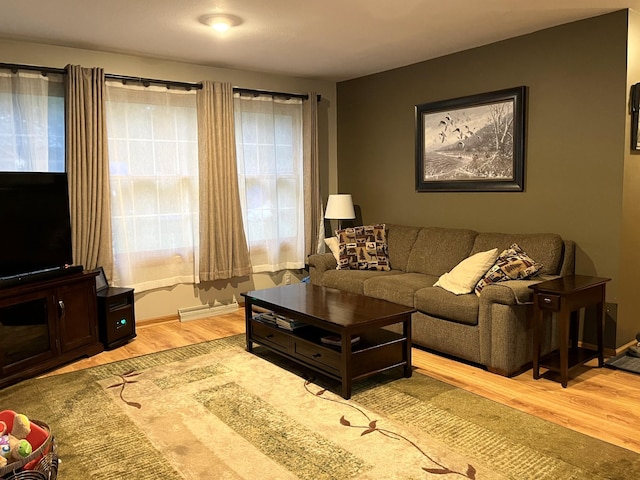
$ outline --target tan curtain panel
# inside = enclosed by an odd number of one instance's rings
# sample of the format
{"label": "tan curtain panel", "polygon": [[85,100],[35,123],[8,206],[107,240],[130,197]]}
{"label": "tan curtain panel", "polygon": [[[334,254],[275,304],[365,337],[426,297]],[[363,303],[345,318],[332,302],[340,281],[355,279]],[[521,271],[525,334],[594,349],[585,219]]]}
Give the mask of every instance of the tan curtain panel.
{"label": "tan curtain panel", "polygon": [[324,251],[324,231],[322,205],[320,189],[320,177],[318,135],[318,102],[316,93],[310,92],[308,98],[303,101],[304,167],[304,207],[305,229],[305,252],[306,256]]}
{"label": "tan curtain panel", "polygon": [[113,258],[111,238],[111,230],[108,159],[104,91],[104,70],[100,68],[85,68],[74,65],[68,65],[65,97],[66,133],[66,166],[69,182],[71,223],[73,240],[73,261],[88,270],[102,266],[108,278],[112,278]]}
{"label": "tan curtain panel", "polygon": [[249,275],[251,271],[251,263],[244,230],[239,194],[234,127],[233,90],[231,84],[205,81],[197,94],[198,129],[199,147],[199,179],[200,213],[199,217],[200,233],[199,237],[200,245],[199,270],[200,281],[209,281]]}

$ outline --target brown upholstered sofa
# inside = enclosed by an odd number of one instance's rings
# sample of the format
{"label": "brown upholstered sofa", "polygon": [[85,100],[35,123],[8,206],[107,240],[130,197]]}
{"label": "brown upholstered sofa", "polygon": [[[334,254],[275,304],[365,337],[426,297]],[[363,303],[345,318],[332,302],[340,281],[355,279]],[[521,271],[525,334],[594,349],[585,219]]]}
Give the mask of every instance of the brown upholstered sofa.
{"label": "brown upholstered sofa", "polygon": [[[481,233],[472,230],[431,227],[417,227],[386,224],[390,271],[354,270],[337,270],[336,258],[330,253],[311,255],[308,259],[311,283],[382,299],[416,308],[412,321],[413,344],[482,365],[492,372],[509,376],[519,372],[532,361],[532,298],[530,285],[544,280],[574,273],[575,243],[554,234],[545,233],[535,234]],[[456,295],[434,284],[442,274],[450,271],[464,259],[476,253],[496,248],[501,251],[509,247],[516,242],[531,258],[543,265],[535,277],[524,280],[510,280],[486,285],[479,296],[474,293]],[[554,341],[553,328],[549,324],[544,332],[543,353],[550,350]]]}

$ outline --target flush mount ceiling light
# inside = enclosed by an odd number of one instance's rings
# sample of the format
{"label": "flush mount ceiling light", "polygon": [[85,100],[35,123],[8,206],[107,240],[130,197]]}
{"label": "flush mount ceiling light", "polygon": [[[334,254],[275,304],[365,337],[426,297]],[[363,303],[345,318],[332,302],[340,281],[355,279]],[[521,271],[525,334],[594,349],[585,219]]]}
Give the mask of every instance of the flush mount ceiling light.
{"label": "flush mount ceiling light", "polygon": [[228,14],[212,14],[210,15],[206,15],[200,18],[200,22],[218,31],[223,32],[228,30],[232,27],[239,25],[241,23],[241,19],[236,16]]}

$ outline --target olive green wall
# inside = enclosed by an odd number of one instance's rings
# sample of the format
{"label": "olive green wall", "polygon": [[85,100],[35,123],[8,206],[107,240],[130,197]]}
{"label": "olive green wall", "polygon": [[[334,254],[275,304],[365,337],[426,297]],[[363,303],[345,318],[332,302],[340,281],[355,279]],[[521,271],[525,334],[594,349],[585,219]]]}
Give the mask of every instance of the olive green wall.
{"label": "olive green wall", "polygon": [[[640,330],[640,302],[638,302],[638,272],[640,265],[640,152],[632,151],[629,147],[631,143],[631,120],[630,115],[626,115],[627,121],[624,167],[622,230],[620,261],[619,304],[619,336],[623,339],[632,339]],[[633,84],[640,82],[640,13],[630,10],[629,15],[627,67],[627,93]]]}
{"label": "olive green wall", "polygon": [[[576,273],[612,277],[613,281],[608,284],[607,301],[617,305],[622,277],[620,268],[623,181],[625,153],[628,149],[627,123],[627,10],[557,27],[382,73],[338,83],[338,183],[340,192],[353,194],[354,202],[361,205],[364,223],[377,222],[471,228],[480,231],[518,232],[554,232],[577,242]],[[416,193],[415,188],[415,157],[414,106],[419,104],[519,86],[528,86],[526,134],[525,192],[445,193]],[[617,323],[635,323],[637,307],[619,304]],[[622,329],[626,338],[615,338],[617,344],[628,340],[631,327]],[[607,318],[616,331],[615,305],[611,305],[613,318]]]}

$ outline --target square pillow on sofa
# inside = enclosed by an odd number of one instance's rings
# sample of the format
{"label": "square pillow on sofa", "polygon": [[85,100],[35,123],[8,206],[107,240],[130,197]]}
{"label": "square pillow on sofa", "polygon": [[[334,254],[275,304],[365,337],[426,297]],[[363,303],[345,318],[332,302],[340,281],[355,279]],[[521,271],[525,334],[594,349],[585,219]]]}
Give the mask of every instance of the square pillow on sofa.
{"label": "square pillow on sofa", "polygon": [[375,224],[377,225],[362,226],[343,229],[335,231],[339,242],[339,256],[337,268],[339,270],[351,269],[354,270],[375,270],[386,271],[390,270],[386,237],[386,231],[385,224]]}
{"label": "square pillow on sofa", "polygon": [[478,253],[469,257],[462,261],[449,272],[442,275],[434,285],[442,288],[454,294],[459,295],[471,293],[478,282],[497,259],[497,248],[487,251]]}
{"label": "square pillow on sofa", "polygon": [[524,252],[518,245],[514,243],[499,255],[494,265],[490,268],[486,274],[477,284],[475,288],[475,293],[479,295],[484,287],[489,284],[508,280],[525,279],[534,275],[544,266],[540,263],[537,263]]}

